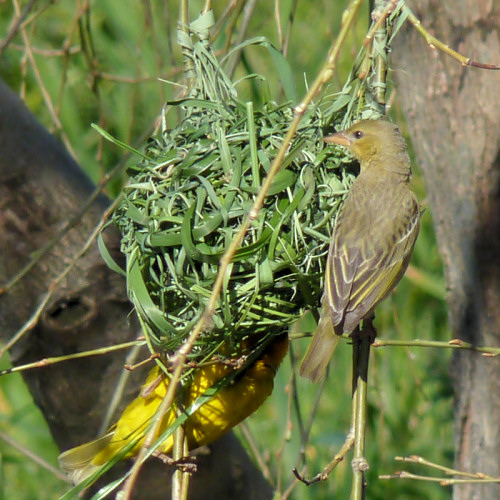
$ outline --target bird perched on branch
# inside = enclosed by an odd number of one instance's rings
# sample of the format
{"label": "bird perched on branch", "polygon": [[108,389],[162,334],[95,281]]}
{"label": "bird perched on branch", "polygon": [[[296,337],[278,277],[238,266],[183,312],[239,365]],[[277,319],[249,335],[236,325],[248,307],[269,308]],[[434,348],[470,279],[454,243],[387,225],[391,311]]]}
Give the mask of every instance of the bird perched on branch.
{"label": "bird perched on branch", "polygon": [[353,184],[337,219],[328,253],[320,318],[315,334],[299,370],[299,374],[317,382],[324,377],[327,366],[341,335],[351,333],[362,320],[372,317],[375,306],[387,296],[400,280],[407,267],[419,232],[420,220],[420,210],[418,202],[409,185],[411,167],[405,141],[397,127],[386,119],[360,121],[347,129],[324,138],[326,142],[346,146],[360,162],[360,173]]}
{"label": "bird perched on branch", "polygon": [[[273,390],[275,374],[288,349],[288,337],[285,333],[274,338],[257,359],[223,387],[209,400],[188,417],[183,425],[188,447],[191,450],[215,441],[259,408]],[[136,456],[143,444],[150,424],[167,392],[170,380],[159,367],[155,366],[150,372],[137,398],[128,405],[115,425],[102,437],[66,451],[59,456],[59,463],[75,483],[80,483],[95,472],[101,466],[123,451],[126,446],[130,444],[131,448],[123,454],[123,459]],[[163,417],[159,432],[160,435],[173,424],[179,414],[187,409],[210,388],[235,372],[234,363],[217,360],[203,365],[198,368],[193,377]],[[166,456],[172,451],[174,439],[171,434],[161,445],[158,451]]]}

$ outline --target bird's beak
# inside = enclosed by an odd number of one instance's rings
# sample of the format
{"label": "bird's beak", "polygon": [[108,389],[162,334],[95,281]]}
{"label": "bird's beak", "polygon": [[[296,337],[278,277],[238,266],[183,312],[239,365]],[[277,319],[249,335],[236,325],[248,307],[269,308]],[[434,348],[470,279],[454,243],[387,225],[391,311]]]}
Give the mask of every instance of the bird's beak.
{"label": "bird's beak", "polygon": [[352,140],[343,132],[338,132],[323,138],[323,141],[330,143],[338,144],[344,146],[348,147],[352,144]]}

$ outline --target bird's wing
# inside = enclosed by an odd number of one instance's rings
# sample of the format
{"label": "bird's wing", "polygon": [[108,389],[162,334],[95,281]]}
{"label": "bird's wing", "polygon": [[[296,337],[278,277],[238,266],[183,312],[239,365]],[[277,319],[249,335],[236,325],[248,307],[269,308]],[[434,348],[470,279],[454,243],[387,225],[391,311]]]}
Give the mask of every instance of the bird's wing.
{"label": "bird's wing", "polygon": [[346,308],[349,301],[357,270],[361,262],[359,248],[348,249],[340,244],[334,239],[330,248],[326,268],[324,290],[324,300],[326,300],[324,307],[328,306],[332,325],[336,326],[342,323]]}
{"label": "bird's wing", "polygon": [[95,440],[73,448],[62,453],[58,458],[60,466],[63,469],[74,484],[78,484],[86,479],[99,469],[99,465],[94,465],[92,462],[96,455],[107,447],[114,433],[110,432],[105,435]]}
{"label": "bird's wing", "polygon": [[404,220],[402,224],[397,226],[401,229],[395,236],[388,250],[384,249],[368,257],[359,267],[356,273],[344,322],[345,328],[354,328],[362,318],[369,314],[378,303],[385,298],[406,271],[419,230],[420,215],[417,203],[412,215]]}
{"label": "bird's wing", "polygon": [[329,297],[330,313],[337,333],[350,333],[365,316],[388,294],[404,273],[408,264],[419,230],[419,223],[420,215],[417,201],[412,199],[413,207],[401,221],[395,221],[394,227],[399,227],[399,231],[394,235],[393,240],[384,245],[347,246],[339,242],[333,242],[330,252],[325,285]]}

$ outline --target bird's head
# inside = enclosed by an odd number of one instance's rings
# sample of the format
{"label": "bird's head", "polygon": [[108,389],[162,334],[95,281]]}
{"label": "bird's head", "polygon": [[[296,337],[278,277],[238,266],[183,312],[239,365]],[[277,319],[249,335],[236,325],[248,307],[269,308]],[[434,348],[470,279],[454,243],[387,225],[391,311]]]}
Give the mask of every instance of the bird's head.
{"label": "bird's head", "polygon": [[397,158],[407,160],[403,163],[408,163],[407,149],[405,141],[401,135],[397,126],[386,120],[381,119],[379,120],[366,120],[360,121],[345,130],[331,135],[324,138],[325,142],[337,144],[347,147],[360,162],[362,169],[370,164],[376,159],[384,160]]}

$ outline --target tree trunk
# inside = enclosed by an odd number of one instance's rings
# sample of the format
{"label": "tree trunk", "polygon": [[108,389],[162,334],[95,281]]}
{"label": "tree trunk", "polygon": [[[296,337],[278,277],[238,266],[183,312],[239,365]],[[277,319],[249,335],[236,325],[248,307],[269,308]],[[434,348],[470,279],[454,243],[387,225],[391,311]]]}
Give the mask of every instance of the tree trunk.
{"label": "tree trunk", "polygon": [[[393,56],[394,76],[417,159],[424,173],[439,246],[444,262],[448,290],[449,318],[453,336],[477,345],[500,346],[500,72],[465,67],[441,52],[431,49],[407,22],[405,31],[399,34]],[[451,371],[456,393],[455,421],[456,427],[456,469],[500,477],[500,358],[487,358],[470,351],[458,351],[454,354]],[[416,0],[408,2],[425,27],[435,36],[466,56],[478,61],[500,64],[500,2],[489,0]],[[453,498],[460,500],[500,498],[500,485],[455,485]]]}
{"label": "tree trunk", "polygon": [[[0,81],[0,256],[0,289],[36,256],[36,252],[54,238],[69,219],[76,217],[95,188],[59,142],[37,122],[17,96]],[[10,351],[13,364],[21,364],[42,359],[116,344],[137,338],[139,330],[127,298],[124,278],[109,270],[103,262],[94,241],[89,251],[80,259],[65,280],[56,289],[49,303],[33,326]],[[66,362],[22,373],[26,383],[47,421],[58,447],[64,450],[95,437],[111,399],[124,364],[126,353],[120,352]],[[108,205],[108,201],[102,194],[77,221],[72,229],[51,248],[22,279],[0,297],[0,340],[5,344],[32,315],[47,293],[54,279],[71,261],[84,244]],[[199,458],[198,469],[191,482],[190,498],[203,499],[271,499],[272,491],[232,433],[213,445],[210,453]],[[160,461],[152,460],[143,468],[134,498],[151,500],[167,498],[171,473]],[[120,260],[118,231],[109,230],[105,235],[106,243],[115,258]],[[132,373],[130,388],[125,393],[124,404],[134,396],[145,374]],[[131,464],[121,464],[122,473]],[[119,466],[112,473],[117,477]]]}

